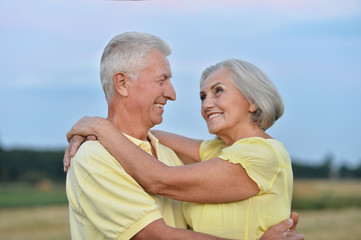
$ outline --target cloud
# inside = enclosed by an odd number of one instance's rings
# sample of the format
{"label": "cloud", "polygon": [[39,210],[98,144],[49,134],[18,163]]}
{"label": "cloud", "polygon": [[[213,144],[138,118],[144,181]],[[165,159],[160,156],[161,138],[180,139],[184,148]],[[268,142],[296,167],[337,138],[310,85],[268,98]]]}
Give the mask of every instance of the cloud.
{"label": "cloud", "polygon": [[205,11],[212,9],[220,11],[227,10],[231,12],[241,11],[242,12],[246,12],[250,10],[270,13],[274,15],[279,14],[298,19],[303,18],[309,18],[313,20],[321,19],[328,19],[348,17],[356,14],[360,14],[361,10],[361,2],[357,0],[346,0],[342,1],[336,0],[291,0],[293,1],[285,0],[275,0],[271,1],[267,0],[241,0],[243,1],[235,0],[196,0],[198,1],[190,0],[177,1],[161,0],[153,0],[154,3],[166,5],[173,10],[198,12],[198,14],[202,14],[202,10]]}

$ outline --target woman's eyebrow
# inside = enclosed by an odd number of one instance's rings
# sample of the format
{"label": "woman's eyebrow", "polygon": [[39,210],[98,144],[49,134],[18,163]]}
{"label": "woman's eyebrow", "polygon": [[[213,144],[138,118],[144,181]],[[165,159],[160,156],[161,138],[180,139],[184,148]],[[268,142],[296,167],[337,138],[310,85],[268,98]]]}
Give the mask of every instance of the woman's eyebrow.
{"label": "woman's eyebrow", "polygon": [[[212,90],[219,85],[222,85],[227,86],[222,82],[217,82],[213,84],[210,89]],[[205,93],[204,91],[200,91],[200,94]]]}
{"label": "woman's eyebrow", "polygon": [[214,89],[216,86],[221,85],[226,85],[222,82],[216,82],[216,83],[212,85],[211,89]]}

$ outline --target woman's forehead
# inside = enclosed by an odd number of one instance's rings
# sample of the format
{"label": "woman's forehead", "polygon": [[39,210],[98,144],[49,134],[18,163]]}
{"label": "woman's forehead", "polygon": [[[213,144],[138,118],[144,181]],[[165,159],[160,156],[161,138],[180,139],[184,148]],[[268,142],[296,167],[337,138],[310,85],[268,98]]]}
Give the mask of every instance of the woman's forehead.
{"label": "woman's forehead", "polygon": [[201,86],[201,90],[203,89],[212,88],[216,85],[218,84],[229,85],[231,82],[232,84],[232,76],[229,70],[224,68],[223,68],[215,71],[210,74],[206,78],[202,83]]}

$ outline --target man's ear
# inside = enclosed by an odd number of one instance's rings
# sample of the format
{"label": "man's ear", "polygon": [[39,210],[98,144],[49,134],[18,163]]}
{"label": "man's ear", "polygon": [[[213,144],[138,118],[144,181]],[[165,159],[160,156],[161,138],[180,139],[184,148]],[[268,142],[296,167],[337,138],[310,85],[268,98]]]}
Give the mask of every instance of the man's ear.
{"label": "man's ear", "polygon": [[124,97],[128,96],[129,84],[130,79],[129,78],[124,72],[117,72],[113,77],[114,89],[117,93]]}

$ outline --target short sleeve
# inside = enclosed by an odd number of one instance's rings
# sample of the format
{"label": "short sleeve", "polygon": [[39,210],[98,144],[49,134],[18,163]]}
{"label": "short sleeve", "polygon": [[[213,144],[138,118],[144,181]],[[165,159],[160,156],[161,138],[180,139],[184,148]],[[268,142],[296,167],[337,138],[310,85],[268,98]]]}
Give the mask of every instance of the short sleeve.
{"label": "short sleeve", "polygon": [[201,161],[209,160],[210,159],[219,156],[221,153],[223,148],[227,146],[226,145],[221,139],[217,138],[210,140],[205,140],[201,143],[199,151],[199,153]]}
{"label": "short sleeve", "polygon": [[109,239],[129,239],[150,223],[162,217],[152,197],[146,193],[138,183],[128,175],[115,159],[98,142],[90,141],[83,144],[76,156],[72,161],[72,166],[76,175],[85,177],[82,179],[77,179],[80,189],[78,198],[79,206],[84,213],[93,225]]}
{"label": "short sleeve", "polygon": [[226,148],[224,148],[219,156],[219,158],[223,159],[235,164],[240,164],[246,171],[248,175],[258,186],[260,190],[260,195],[270,190],[275,179],[280,170],[277,155],[274,150],[272,146],[265,139],[257,138],[251,138],[249,139],[243,139]]}

